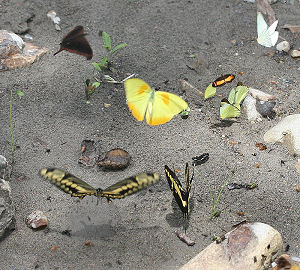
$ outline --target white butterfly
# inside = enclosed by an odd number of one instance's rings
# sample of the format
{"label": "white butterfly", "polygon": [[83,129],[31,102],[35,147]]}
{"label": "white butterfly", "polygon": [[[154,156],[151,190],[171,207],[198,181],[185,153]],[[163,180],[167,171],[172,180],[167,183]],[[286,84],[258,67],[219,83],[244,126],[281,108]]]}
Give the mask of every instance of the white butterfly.
{"label": "white butterfly", "polygon": [[257,41],[260,45],[267,47],[271,47],[275,45],[278,39],[279,35],[278,31],[275,31],[278,23],[278,20],[276,20],[268,29],[268,26],[264,19],[262,14],[260,13],[262,12],[258,12],[257,15],[257,32],[258,36]]}

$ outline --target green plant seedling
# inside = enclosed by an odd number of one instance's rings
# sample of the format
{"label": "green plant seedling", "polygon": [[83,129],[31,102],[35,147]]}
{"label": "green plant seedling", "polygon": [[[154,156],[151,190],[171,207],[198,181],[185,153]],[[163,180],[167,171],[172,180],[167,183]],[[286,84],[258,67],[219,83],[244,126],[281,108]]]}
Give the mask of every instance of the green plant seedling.
{"label": "green plant seedling", "polygon": [[210,216],[211,220],[212,219],[220,215],[221,211],[216,209],[218,208],[217,207],[221,196],[223,192],[226,185],[228,184],[234,173],[234,171],[231,171],[227,178],[221,187],[219,191],[220,192],[215,191],[212,201],[212,206]]}
{"label": "green plant seedling", "polygon": [[113,48],[112,49],[111,38],[108,33],[107,33],[103,31],[101,33],[103,43],[103,47],[106,49],[107,53],[107,55],[103,57],[99,63],[95,62],[92,63],[94,67],[98,72],[102,72],[103,69],[111,69],[111,61],[113,54],[114,54],[119,50],[122,48],[126,47],[128,45],[125,43],[121,43],[116,46]]}
{"label": "green plant seedling", "polygon": [[95,82],[91,83],[90,79],[87,79],[86,82],[85,92],[86,96],[86,103],[89,104],[90,102],[89,100],[91,96],[96,90],[100,85],[102,83],[98,82]]}

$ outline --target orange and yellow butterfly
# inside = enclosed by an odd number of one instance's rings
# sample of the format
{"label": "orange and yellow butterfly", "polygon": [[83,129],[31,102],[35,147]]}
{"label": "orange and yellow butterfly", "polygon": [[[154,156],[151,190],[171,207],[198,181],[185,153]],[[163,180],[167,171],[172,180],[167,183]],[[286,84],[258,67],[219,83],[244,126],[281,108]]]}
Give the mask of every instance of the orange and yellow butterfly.
{"label": "orange and yellow butterfly", "polygon": [[135,118],[139,121],[143,121],[146,113],[146,121],[150,126],[156,125],[160,125],[165,123],[169,121],[176,115],[181,112],[189,109],[188,105],[183,99],[176,95],[166,92],[160,91],[156,91],[149,86],[146,82],[141,79],[135,78],[127,79],[124,83],[126,94],[127,102],[129,109],[132,113]]}

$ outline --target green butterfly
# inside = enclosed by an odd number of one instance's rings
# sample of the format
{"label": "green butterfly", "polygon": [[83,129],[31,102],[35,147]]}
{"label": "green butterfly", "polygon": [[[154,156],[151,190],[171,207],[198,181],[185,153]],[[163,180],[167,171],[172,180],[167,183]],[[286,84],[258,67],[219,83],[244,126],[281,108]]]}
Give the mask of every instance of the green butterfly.
{"label": "green butterfly", "polygon": [[248,88],[245,86],[236,86],[238,87],[234,88],[230,91],[228,99],[225,98],[221,100],[220,111],[220,115],[221,119],[239,117],[241,112],[241,107],[240,105],[246,96],[248,92]]}

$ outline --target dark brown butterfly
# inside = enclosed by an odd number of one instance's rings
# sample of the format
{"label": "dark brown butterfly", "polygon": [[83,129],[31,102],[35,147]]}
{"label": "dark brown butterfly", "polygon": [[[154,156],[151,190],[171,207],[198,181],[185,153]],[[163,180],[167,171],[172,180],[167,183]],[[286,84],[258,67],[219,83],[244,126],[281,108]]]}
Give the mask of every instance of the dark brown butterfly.
{"label": "dark brown butterfly", "polygon": [[227,83],[230,83],[233,79],[234,81],[235,75],[229,74],[225,74],[227,75],[224,75],[216,79],[212,84],[213,87],[217,87],[222,86]]}
{"label": "dark brown butterfly", "polygon": [[86,56],[87,60],[90,60],[93,56],[93,52],[86,38],[85,37],[86,33],[84,33],[84,31],[83,26],[76,26],[73,30],[68,33],[65,37],[63,37],[62,41],[60,44],[60,49],[53,55],[55,55],[64,50],[81,55]]}

